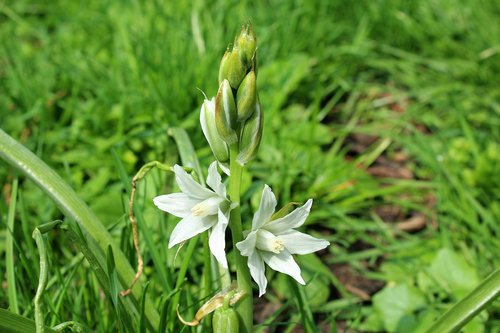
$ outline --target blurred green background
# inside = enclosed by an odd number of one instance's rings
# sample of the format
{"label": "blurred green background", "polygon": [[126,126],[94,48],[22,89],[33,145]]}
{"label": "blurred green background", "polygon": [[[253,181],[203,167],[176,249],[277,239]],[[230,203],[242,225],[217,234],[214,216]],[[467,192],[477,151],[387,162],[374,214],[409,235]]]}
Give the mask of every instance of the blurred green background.
{"label": "blurred green background", "polygon": [[[304,276],[312,282],[305,289],[319,331],[419,332],[500,265],[500,3],[494,0],[374,1],[61,1],[0,1],[0,127],[32,150],[69,182],[120,240],[134,262],[126,210],[124,171],[130,178],[146,161],[179,162],[177,146],[166,130],[180,126],[188,132],[204,168],[213,158],[197,122],[204,92],[209,98],[216,93],[219,60],[243,23],[252,22],[258,41],[258,87],[265,116],[264,136],[259,154],[246,171],[243,199],[256,207],[263,184],[270,184],[279,198],[279,205],[314,198],[313,211],[306,227],[311,234],[327,238],[333,244],[326,252],[303,258]],[[87,295],[69,288],[61,297],[55,290],[45,301],[61,302],[49,314],[46,322],[81,321],[96,331],[114,331],[113,320],[95,322],[102,312],[114,314],[100,297],[96,282],[80,260],[69,280],[64,270],[77,252],[66,239],[52,238],[53,271],[60,279],[86,288]],[[21,181],[15,231],[19,296],[24,315],[32,318],[31,300],[36,284],[37,257],[29,234],[36,225],[62,217],[53,203],[29,181]],[[172,190],[172,178],[157,174],[141,186],[139,205],[169,272],[174,253],[166,253],[167,227],[176,221],[153,208],[151,197]],[[283,277],[274,275],[269,295],[256,303],[257,322],[276,316],[277,323],[262,327],[274,332],[301,329]],[[3,258],[10,185],[15,174],[3,161],[0,170],[1,199],[0,204],[0,254]],[[468,325],[465,332],[500,332],[499,302]],[[163,294],[154,263],[147,261],[147,278],[157,284],[150,291],[154,300]],[[0,307],[9,308],[5,284],[0,289]],[[200,277],[194,267],[189,278],[195,281]],[[248,220],[252,213],[248,208],[242,212]],[[289,311],[277,312],[281,303]]]}

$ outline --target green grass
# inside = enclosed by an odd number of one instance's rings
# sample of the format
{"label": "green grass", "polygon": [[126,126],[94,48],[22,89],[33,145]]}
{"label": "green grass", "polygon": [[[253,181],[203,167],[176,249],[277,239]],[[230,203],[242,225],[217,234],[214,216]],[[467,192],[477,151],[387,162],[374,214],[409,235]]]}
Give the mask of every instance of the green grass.
{"label": "green grass", "polygon": [[[385,1],[357,2],[319,1],[277,2],[223,1],[216,2],[104,1],[11,1],[0,4],[0,128],[32,150],[76,190],[111,234],[133,267],[136,261],[127,216],[131,177],[146,163],[155,159],[168,164],[178,163],[185,148],[166,131],[173,126],[187,130],[204,171],[213,158],[197,123],[204,90],[209,97],[216,93],[218,65],[223,52],[244,21],[253,21],[259,44],[258,86],[265,117],[264,136],[259,154],[243,176],[242,202],[250,203],[253,211],[242,206],[243,219],[248,221],[256,207],[264,183],[271,185],[281,205],[314,197],[313,210],[305,228],[313,234],[326,238],[334,244],[320,256],[301,260],[308,286],[289,296],[289,282],[278,274],[270,274],[271,288],[260,302],[283,303],[286,308],[268,316],[269,331],[290,331],[301,321],[310,330],[334,332],[347,326],[362,331],[417,331],[423,329],[500,265],[500,89],[500,45],[499,6],[495,0],[467,1]],[[148,294],[165,327],[178,331],[183,327],[176,318],[171,299],[178,299],[183,316],[190,319],[206,298],[203,252],[190,243],[175,257],[175,249],[167,250],[168,237],[176,221],[152,207],[152,196],[173,190],[172,176],[154,171],[139,186],[136,204]],[[1,161],[0,240],[0,307],[34,320],[33,300],[38,283],[39,254],[31,235],[36,226],[64,217],[52,200],[26,178]],[[112,281],[105,287],[66,232],[58,229],[46,233],[49,268],[49,282],[41,300],[47,327],[72,320],[98,332],[127,331],[123,309],[102,288],[116,289]],[[366,172],[381,155],[390,159],[401,152],[409,156],[405,166],[415,175],[413,179],[378,178]],[[380,205],[398,206],[403,219],[422,212],[429,221],[425,229],[413,233],[402,232],[376,215]],[[338,268],[346,265],[355,276],[385,282],[387,287],[364,303],[347,289]],[[500,310],[498,302],[470,323],[465,332],[499,332]],[[353,134],[378,136],[367,148],[354,155]],[[109,252],[103,267],[107,278],[113,276],[113,258]],[[185,281],[178,272],[188,262]],[[394,305],[394,300],[406,298],[410,301]],[[448,272],[439,269],[451,263]],[[318,265],[306,266],[315,259]]]}

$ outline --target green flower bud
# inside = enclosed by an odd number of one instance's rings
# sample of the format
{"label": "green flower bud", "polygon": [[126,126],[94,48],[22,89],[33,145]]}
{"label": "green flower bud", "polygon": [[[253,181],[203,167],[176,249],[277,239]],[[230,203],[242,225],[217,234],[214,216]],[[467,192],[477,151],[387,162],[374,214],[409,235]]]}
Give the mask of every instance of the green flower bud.
{"label": "green flower bud", "polygon": [[236,120],[237,118],[235,101],[233,95],[231,87],[228,80],[224,79],[220,86],[215,102],[215,119],[216,127],[220,137],[229,145],[236,143],[238,139],[236,132]]}
{"label": "green flower bud", "polygon": [[247,67],[241,62],[239,55],[240,51],[235,45],[232,50],[228,56],[228,58],[225,62],[226,70],[225,69],[226,74],[224,78],[228,80],[230,85],[233,89],[237,89],[241,82],[245,76],[247,71]]}
{"label": "green flower bud", "polygon": [[210,100],[205,99],[200,111],[200,121],[203,133],[216,159],[220,162],[225,162],[229,160],[229,152],[228,148],[226,144],[221,138],[218,133],[216,126],[215,115],[215,99],[213,98]]}
{"label": "green flower bud", "polygon": [[224,54],[221,60],[220,66],[219,69],[219,78],[218,76],[219,86],[226,77],[227,79],[228,71],[228,62],[229,56],[231,53],[231,52],[228,48]]}
{"label": "green flower bud", "polygon": [[250,117],[253,113],[255,109],[256,97],[256,77],[254,71],[250,71],[246,76],[240,85],[237,92],[237,112],[239,121],[243,121]]}
{"label": "green flower bud", "polygon": [[235,310],[230,307],[226,308],[222,307],[217,309],[214,313],[212,320],[212,328],[214,333],[239,333],[239,322],[237,314]]}
{"label": "green flower bud", "polygon": [[263,128],[263,114],[261,108],[259,100],[254,104],[254,111],[252,115],[245,123],[242,129],[240,138],[239,151],[237,158],[238,163],[243,166],[251,160],[256,155],[261,141]]}
{"label": "green flower bud", "polygon": [[236,41],[236,43],[240,51],[239,54],[241,62],[249,69],[252,65],[254,56],[256,48],[256,38],[254,33],[253,28],[249,23],[247,26],[243,26],[240,34]]}

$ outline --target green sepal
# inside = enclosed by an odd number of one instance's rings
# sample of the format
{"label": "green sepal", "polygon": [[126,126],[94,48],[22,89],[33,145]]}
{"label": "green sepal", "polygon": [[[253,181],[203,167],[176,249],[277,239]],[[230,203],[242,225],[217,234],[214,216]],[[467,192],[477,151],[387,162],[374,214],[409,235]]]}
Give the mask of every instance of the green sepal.
{"label": "green sepal", "polygon": [[263,114],[261,108],[260,103],[257,99],[257,103],[255,103],[255,109],[252,115],[245,123],[242,129],[240,138],[239,153],[237,157],[237,162],[243,166],[251,160],[257,154],[260,144],[262,136],[263,126]]}
{"label": "green sepal", "polygon": [[252,65],[257,43],[256,40],[252,25],[248,24],[248,25],[242,27],[242,31],[238,37],[236,43],[240,50],[239,55],[242,63],[249,68]]}
{"label": "green sepal", "polygon": [[215,100],[213,97],[212,100],[205,100],[201,108],[200,113],[200,121],[202,128],[202,130],[216,159],[221,163],[229,161],[229,150],[226,143],[221,138],[216,127],[215,112]]}
{"label": "green sepal", "polygon": [[219,307],[214,313],[212,320],[212,328],[214,333],[239,333],[239,323],[238,316],[236,312],[233,308],[229,307],[225,308],[226,307]]}
{"label": "green sepal", "polygon": [[255,105],[257,100],[256,95],[257,95],[256,86],[256,78],[255,73],[252,69],[245,77],[239,87],[237,93],[237,107],[238,121],[242,122],[250,117],[253,113],[255,109]]}
{"label": "green sepal", "polygon": [[220,86],[215,102],[215,121],[217,130],[221,138],[229,145],[236,143],[238,139],[236,132],[237,121],[236,106],[231,87],[228,80],[224,79]]}
{"label": "green sepal", "polygon": [[228,71],[228,62],[229,56],[231,53],[231,52],[228,47],[221,60],[221,62],[219,67],[218,84],[219,82],[219,86],[226,77],[227,79]]}

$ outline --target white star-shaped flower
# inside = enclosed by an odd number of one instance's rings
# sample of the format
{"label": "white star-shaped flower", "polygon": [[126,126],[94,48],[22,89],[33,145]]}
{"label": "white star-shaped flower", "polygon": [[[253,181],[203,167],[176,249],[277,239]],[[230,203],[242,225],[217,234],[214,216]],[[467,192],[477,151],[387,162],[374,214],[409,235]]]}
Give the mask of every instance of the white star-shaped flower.
{"label": "white star-shaped flower", "polygon": [[312,205],[312,199],[310,199],[302,206],[296,209],[284,217],[273,220],[270,219],[274,213],[276,205],[276,198],[269,186],[265,185],[262,196],[259,208],[255,214],[252,221],[252,229],[249,231],[244,240],[236,244],[236,246],[243,256],[248,256],[248,265],[252,277],[259,287],[259,297],[265,293],[267,285],[267,281],[265,275],[265,263],[271,268],[275,270],[289,275],[302,284],[306,284],[301,276],[301,271],[291,254],[308,254],[325,248],[329,245],[328,241],[315,238],[309,235],[299,232],[293,229],[302,225],[308,216]]}
{"label": "white star-shaped flower", "polygon": [[160,209],[182,219],[176,226],[172,232],[168,246],[170,248],[211,228],[211,234],[209,238],[209,246],[212,253],[220,264],[227,269],[227,263],[225,251],[225,231],[228,225],[228,218],[231,207],[230,201],[227,198],[225,185],[221,182],[221,177],[217,170],[217,163],[213,162],[209,168],[206,182],[211,189],[204,187],[195,181],[183,168],[178,165],[173,167],[177,184],[182,192],[158,196],[153,199],[155,205]]}

